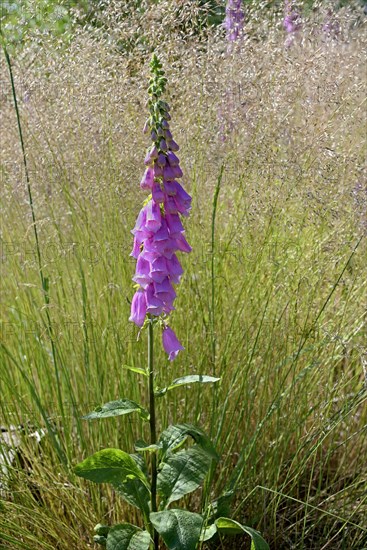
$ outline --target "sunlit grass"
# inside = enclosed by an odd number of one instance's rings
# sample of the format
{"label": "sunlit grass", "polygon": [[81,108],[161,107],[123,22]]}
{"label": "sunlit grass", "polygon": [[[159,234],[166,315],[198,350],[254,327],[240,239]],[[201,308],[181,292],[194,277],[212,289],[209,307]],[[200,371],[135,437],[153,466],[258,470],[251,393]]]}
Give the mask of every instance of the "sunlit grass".
{"label": "sunlit grass", "polygon": [[[180,144],[186,186],[193,196],[193,211],[185,226],[194,252],[182,259],[185,271],[171,322],[187,350],[171,365],[157,345],[158,384],[193,371],[222,376],[217,394],[207,388],[179,389],[158,401],[160,427],[177,420],[198,423],[214,436],[222,456],[212,496],[234,488],[236,517],[259,529],[273,548],[363,548],[366,544],[366,398],[363,369],[366,353],[366,293],[365,260],[366,198],[361,187],[365,132],[363,36],[355,30],[344,43],[310,43],[285,53],[282,36],[273,31],[265,42],[246,41],[230,55],[219,38],[210,36],[208,49],[190,39],[186,44],[168,39],[161,47],[172,89],[175,134]],[[147,430],[138,418],[109,420],[87,424],[79,418],[103,402],[126,396],[141,403],[147,399],[141,380],[122,365],[144,366],[147,344],[127,320],[132,292],[131,228],[144,195],[139,189],[146,143],[143,135],[146,70],[130,74],[136,60],[119,56],[104,43],[82,33],[60,59],[45,48],[25,78],[25,60],[15,66],[17,86],[27,88],[29,98],[19,97],[38,224],[43,272],[49,280],[49,310],[57,355],[56,370],[52,355],[16,129],[11,99],[3,96],[5,140],[1,159],[2,194],[1,333],[1,425],[23,425],[47,431],[40,447],[24,433],[22,451],[32,467],[13,466],[1,500],[0,539],[5,548],[91,548],[92,528],[99,521],[137,520],[135,512],[105,487],[95,487],[72,476],[71,465],[107,445],[133,451],[133,442]],[[214,258],[212,236],[213,196],[222,170],[215,221]],[[192,506],[199,506],[199,495],[192,498]]]}

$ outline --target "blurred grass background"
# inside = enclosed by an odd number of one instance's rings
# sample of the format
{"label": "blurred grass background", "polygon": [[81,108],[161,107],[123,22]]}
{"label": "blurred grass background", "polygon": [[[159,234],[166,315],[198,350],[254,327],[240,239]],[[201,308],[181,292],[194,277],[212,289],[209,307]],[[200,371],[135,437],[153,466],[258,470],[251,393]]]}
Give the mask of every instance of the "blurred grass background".
{"label": "blurred grass background", "polygon": [[[335,12],[341,29],[337,40],[322,35],[319,31],[327,5],[306,13],[301,42],[286,50],[278,7],[264,13],[264,5],[249,6],[244,38],[229,50],[221,27],[203,23],[209,10],[199,2],[140,2],[144,9],[130,10],[132,3],[107,2],[92,25],[68,6],[71,32],[48,32],[36,25],[19,44],[9,36],[39,234],[43,273],[48,279],[50,302],[46,307],[39,276],[33,230],[6,61],[1,59],[1,275],[0,416],[3,429],[23,424],[22,458],[7,470],[1,493],[0,540],[3,548],[60,549],[91,548],[92,530],[96,522],[137,521],[136,512],[105,487],[96,487],[72,476],[70,466],[103,447],[116,446],[132,452],[134,442],[146,429],[138,419],[112,419],[87,425],[79,417],[106,401],[125,396],[143,403],[147,398],[145,384],[122,365],[143,366],[146,360],[146,341],[128,321],[134,263],[129,256],[133,238],[130,232],[145,194],[139,187],[147,141],[141,130],[144,125],[148,61],[153,46],[161,57],[168,77],[174,137],[179,144],[185,186],[193,196],[192,214],[185,224],[193,252],[182,260],[185,271],[171,323],[187,350],[170,365],[157,340],[158,386],[181,375],[199,372],[223,377],[215,400],[211,388],[179,389],[158,401],[160,425],[185,421],[201,424],[215,439],[222,456],[212,497],[234,488],[236,518],[260,530],[273,549],[366,549],[367,484],[366,469],[366,263],[367,193],[365,176],[366,132],[365,26],[357,3]],[[211,235],[214,189],[219,185],[214,248]],[[47,434],[39,446],[27,433],[42,429]],[[50,314],[56,356],[52,354],[46,308]],[[240,538],[226,547],[247,548],[247,541]],[[191,498],[191,507],[198,507],[200,494]]]}

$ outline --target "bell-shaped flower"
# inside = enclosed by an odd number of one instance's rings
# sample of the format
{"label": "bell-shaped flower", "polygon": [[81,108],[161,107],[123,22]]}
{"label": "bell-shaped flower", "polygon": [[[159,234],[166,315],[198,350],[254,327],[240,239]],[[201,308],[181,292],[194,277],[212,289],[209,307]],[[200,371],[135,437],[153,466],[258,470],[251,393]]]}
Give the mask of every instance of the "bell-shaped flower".
{"label": "bell-shaped flower", "polygon": [[162,301],[157,297],[155,296],[154,291],[154,287],[152,283],[147,287],[146,292],[146,312],[153,315],[158,316],[163,312],[164,305]]}
{"label": "bell-shaped flower", "polygon": [[173,330],[169,326],[165,326],[162,333],[162,340],[163,346],[165,351],[168,355],[169,360],[171,361],[175,359],[179,352],[179,351],[184,350],[184,348],[177,338]]}
{"label": "bell-shaped flower", "polygon": [[131,305],[131,314],[129,320],[133,322],[138,326],[141,327],[143,326],[147,310],[147,305],[145,292],[140,289],[134,294]]}
{"label": "bell-shaped flower", "polygon": [[181,277],[183,273],[183,269],[176,255],[177,254],[173,254],[171,258],[166,260],[166,262],[167,272],[169,276],[171,281],[177,285],[180,281]]}
{"label": "bell-shaped flower", "polygon": [[184,230],[182,223],[178,214],[173,214],[167,213],[166,216],[166,221],[169,232],[171,238],[177,238]]}
{"label": "bell-shaped flower", "polygon": [[154,181],[154,172],[152,167],[148,167],[145,172],[140,183],[140,187],[143,189],[151,189],[153,185]]}
{"label": "bell-shaped flower", "polygon": [[146,206],[146,221],[145,226],[147,230],[156,233],[161,226],[161,219],[162,221],[160,206],[151,199]]}
{"label": "bell-shaped flower", "polygon": [[179,147],[177,143],[176,143],[173,139],[169,141],[169,150],[176,152],[179,150]]}
{"label": "bell-shaped flower", "polygon": [[168,196],[172,196],[176,195],[177,191],[176,185],[175,184],[176,182],[172,180],[168,181],[164,181],[163,183],[164,189],[166,193]]}
{"label": "bell-shaped flower", "polygon": [[154,182],[152,188],[152,197],[154,202],[159,204],[163,203],[165,198],[165,194],[160,185],[158,182]]}
{"label": "bell-shaped flower", "polygon": [[137,259],[136,269],[135,274],[133,278],[133,281],[140,285],[142,288],[146,288],[151,281],[150,274],[150,263],[140,254]]}
{"label": "bell-shaped flower", "polygon": [[173,167],[178,165],[179,163],[179,159],[172,151],[168,151],[167,156],[168,161],[170,166]]}
{"label": "bell-shaped flower", "polygon": [[154,178],[159,178],[163,177],[163,167],[158,165],[156,162],[153,167],[153,170]]}
{"label": "bell-shaped flower", "polygon": [[141,242],[135,237],[134,238],[133,248],[130,254],[130,256],[131,256],[137,259],[140,253],[141,246]]}
{"label": "bell-shaped flower", "polygon": [[176,178],[174,170],[174,168],[166,165],[163,170],[163,177],[164,181],[166,181],[175,180]]}
{"label": "bell-shaped flower", "polygon": [[167,142],[167,143],[173,139],[171,131],[168,129],[166,129],[165,132],[165,138]]}
{"label": "bell-shaped flower", "polygon": [[167,259],[162,256],[158,256],[151,262],[149,275],[152,281],[157,283],[161,283],[167,276],[168,271],[167,264]]}
{"label": "bell-shaped flower", "polygon": [[172,166],[172,170],[174,175],[174,179],[181,178],[182,178],[183,174],[183,173],[179,165],[174,165],[176,166]]}
{"label": "bell-shaped flower", "polygon": [[165,140],[166,139],[161,139],[160,142],[159,146],[162,151],[167,151],[167,144]]}
{"label": "bell-shaped flower", "polygon": [[166,277],[162,282],[158,283],[154,283],[154,291],[156,296],[166,304],[172,304],[176,297],[176,293],[168,277]]}
{"label": "bell-shaped flower", "polygon": [[179,237],[175,239],[176,244],[178,249],[184,252],[189,253],[191,252],[192,248],[187,241],[184,235],[181,233]]}
{"label": "bell-shaped flower", "polygon": [[167,159],[165,154],[161,153],[159,153],[157,160],[158,167],[159,166],[163,168],[166,164]]}

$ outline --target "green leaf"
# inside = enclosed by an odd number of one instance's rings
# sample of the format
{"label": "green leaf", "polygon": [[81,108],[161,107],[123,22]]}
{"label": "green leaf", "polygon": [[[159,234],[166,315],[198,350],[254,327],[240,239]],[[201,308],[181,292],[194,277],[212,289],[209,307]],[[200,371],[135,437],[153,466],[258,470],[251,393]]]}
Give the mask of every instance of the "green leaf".
{"label": "green leaf", "polygon": [[139,478],[148,488],[148,482],[142,471],[140,470],[135,461],[128,453],[118,449],[103,449],[78,464],[74,469],[76,475],[97,483],[110,483],[117,488],[128,479],[135,478]]}
{"label": "green leaf", "polygon": [[107,537],[107,550],[148,550],[151,542],[150,534],[133,525],[126,523],[113,526],[110,530]]}
{"label": "green leaf", "polygon": [[110,402],[109,402],[97,408],[90,413],[82,417],[83,419],[88,420],[119,416],[129,414],[133,412],[139,412],[142,416],[146,418],[150,415],[140,405],[135,402],[128,399],[122,399]]}
{"label": "green leaf", "polygon": [[145,518],[149,518],[150,506],[149,508],[150,498],[150,492],[148,488],[144,485],[140,479],[136,478],[128,478],[124,483],[115,487],[118,492],[127,502],[136,507],[142,512]]}
{"label": "green leaf", "polygon": [[217,532],[217,528],[215,524],[213,524],[211,525],[206,527],[204,531],[202,532],[200,536],[200,540],[203,542],[211,539]]}
{"label": "green leaf", "polygon": [[200,535],[203,523],[203,518],[199,514],[193,513],[180,509],[171,509],[166,511],[151,513],[150,518],[154,527],[162,537],[169,550],[195,550],[200,538]]}
{"label": "green leaf", "polygon": [[122,368],[142,375],[146,377],[150,376],[149,375],[148,372],[144,369],[139,367],[135,367],[127,365],[122,365]]}
{"label": "green leaf", "polygon": [[229,518],[225,518],[221,517],[215,521],[218,531],[231,535],[247,533],[252,539],[251,550],[269,550],[269,546],[266,542],[257,531],[249,527],[242,525],[238,522]]}
{"label": "green leaf", "polygon": [[197,489],[204,479],[210,467],[212,460],[210,456],[197,445],[186,450],[181,451],[169,457],[158,474],[157,483],[157,488],[158,492],[162,497],[161,505],[165,507],[172,502]]}
{"label": "green leaf", "polygon": [[176,449],[180,447],[189,436],[193,438],[196,443],[201,446],[202,449],[215,460],[218,461],[219,457],[213,445],[207,435],[199,428],[189,424],[179,424],[177,425],[172,425],[162,432],[159,439],[158,444],[161,448],[161,454],[160,459],[165,460],[166,455],[172,454]]}
{"label": "green leaf", "polygon": [[206,375],[188,375],[174,380],[171,385],[162,389],[157,391],[156,394],[158,396],[164,395],[166,392],[171,390],[180,386],[187,385],[195,383],[202,383],[200,384],[209,383],[214,383],[220,380],[220,378],[218,378]]}
{"label": "green leaf", "polygon": [[150,491],[148,481],[144,473],[137,463],[141,458],[132,456],[118,449],[104,449],[91,456],[76,466],[74,470],[77,475],[84,478],[97,483],[111,483],[118,492],[126,501],[140,509],[147,518],[149,514]]}

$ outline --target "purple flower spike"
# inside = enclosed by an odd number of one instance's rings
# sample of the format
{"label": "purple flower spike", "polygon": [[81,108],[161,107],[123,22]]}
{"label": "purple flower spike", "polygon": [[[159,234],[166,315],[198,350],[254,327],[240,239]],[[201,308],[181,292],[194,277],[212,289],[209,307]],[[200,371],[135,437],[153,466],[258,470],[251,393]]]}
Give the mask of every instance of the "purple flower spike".
{"label": "purple flower spike", "polygon": [[176,336],[173,330],[170,327],[166,326],[163,330],[162,337],[162,341],[165,352],[168,354],[170,361],[174,360],[180,351],[185,349],[184,348],[179,341]]}
{"label": "purple flower spike", "polygon": [[140,289],[134,294],[132,301],[131,308],[131,314],[129,320],[135,323],[137,326],[142,327],[144,323],[147,310],[146,297],[145,293]]}
{"label": "purple flower spike", "polygon": [[[165,318],[175,309],[173,304],[176,297],[175,285],[179,283],[184,271],[175,253],[179,251],[190,253],[191,247],[186,239],[185,232],[180,215],[187,216],[191,208],[191,197],[176,180],[183,176],[179,163],[179,159],[175,153],[179,150],[179,146],[173,139],[168,122],[171,118],[168,104],[159,99],[161,93],[152,93],[148,104],[151,115],[145,126],[145,131],[149,131],[153,142],[144,162],[147,167],[140,183],[141,188],[151,191],[151,196],[140,211],[133,230],[134,244],[131,254],[137,261],[133,280],[139,287],[132,300],[130,320],[142,328],[146,315]],[[171,361],[175,358],[180,350],[184,349],[172,329],[164,325],[162,337],[163,345]]]}

